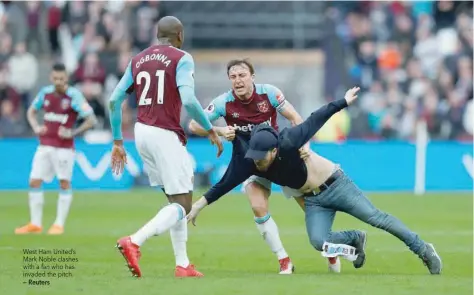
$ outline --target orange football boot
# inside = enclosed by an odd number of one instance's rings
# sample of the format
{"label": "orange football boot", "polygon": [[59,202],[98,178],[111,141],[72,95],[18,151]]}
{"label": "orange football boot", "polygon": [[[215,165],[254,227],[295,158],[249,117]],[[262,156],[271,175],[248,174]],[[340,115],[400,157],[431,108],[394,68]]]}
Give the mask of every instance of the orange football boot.
{"label": "orange football boot", "polygon": [[15,234],[38,234],[42,232],[42,227],[29,223],[26,225],[15,229]]}
{"label": "orange football boot", "polygon": [[175,271],[175,277],[203,277],[204,275],[200,272],[195,269],[194,265],[190,264],[189,266],[185,268],[181,266],[176,266]]}
{"label": "orange football boot", "polygon": [[64,233],[64,227],[59,225],[53,224],[48,231],[48,234],[51,235],[60,235]]}

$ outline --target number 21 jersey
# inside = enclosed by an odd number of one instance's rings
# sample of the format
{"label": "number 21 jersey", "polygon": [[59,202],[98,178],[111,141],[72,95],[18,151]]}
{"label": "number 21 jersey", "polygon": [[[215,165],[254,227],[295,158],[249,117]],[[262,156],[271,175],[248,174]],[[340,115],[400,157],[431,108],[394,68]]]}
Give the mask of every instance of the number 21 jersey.
{"label": "number 21 jersey", "polygon": [[186,137],[183,129],[180,124],[182,102],[178,87],[187,85],[194,88],[194,63],[191,55],[186,52],[169,45],[154,45],[141,52],[132,59],[131,64],[131,70],[133,78],[133,82],[132,86],[135,91],[138,102],[137,117],[137,121],[145,125],[154,126],[173,131],[177,134],[182,143],[186,145]]}

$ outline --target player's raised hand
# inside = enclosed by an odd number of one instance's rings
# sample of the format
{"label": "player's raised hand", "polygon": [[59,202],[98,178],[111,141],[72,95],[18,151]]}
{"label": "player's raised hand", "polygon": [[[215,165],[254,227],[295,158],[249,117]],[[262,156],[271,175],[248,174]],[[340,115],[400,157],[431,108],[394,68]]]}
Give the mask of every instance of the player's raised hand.
{"label": "player's raised hand", "polygon": [[111,156],[111,160],[112,172],[118,175],[122,173],[127,163],[127,158],[125,150],[124,150],[122,141],[114,141],[114,143]]}
{"label": "player's raised hand", "polygon": [[227,126],[223,128],[221,132],[223,136],[227,141],[231,141],[235,139],[235,128],[232,126]]}
{"label": "player's raised hand", "polygon": [[209,132],[208,139],[210,140],[212,145],[216,145],[218,149],[217,156],[218,157],[220,157],[223,151],[223,147],[222,142],[214,128],[212,128]]}
{"label": "player's raised hand", "polygon": [[357,98],[357,94],[360,89],[359,87],[353,87],[346,92],[345,97],[344,97],[348,105],[351,105]]}

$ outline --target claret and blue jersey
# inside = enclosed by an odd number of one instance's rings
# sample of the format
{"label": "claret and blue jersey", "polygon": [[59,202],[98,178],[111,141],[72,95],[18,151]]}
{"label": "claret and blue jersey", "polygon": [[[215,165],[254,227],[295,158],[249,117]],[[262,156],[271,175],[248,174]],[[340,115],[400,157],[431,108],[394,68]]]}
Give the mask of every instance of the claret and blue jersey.
{"label": "claret and blue jersey", "polygon": [[278,130],[277,119],[277,113],[282,111],[286,102],[284,95],[277,87],[269,84],[255,84],[252,96],[247,100],[243,101],[236,97],[233,91],[231,90],[215,98],[208,106],[205,111],[210,121],[213,122],[221,117],[225,119],[227,126],[233,126],[236,130],[236,137],[233,142],[233,152],[235,153],[242,149],[242,145],[247,146],[252,129],[259,124],[266,123],[274,128]]}
{"label": "claret and blue jersey", "polygon": [[206,112],[210,121],[214,121],[221,117],[225,119],[227,125],[235,127],[237,131],[249,134],[254,126],[266,122],[277,130],[278,126],[276,120],[277,112],[283,109],[285,102],[285,98],[280,90],[274,86],[269,84],[255,84],[252,96],[247,100],[243,101],[237,98],[232,90],[229,91],[215,98],[206,109]]}
{"label": "claret and blue jersey", "polygon": [[47,129],[46,133],[40,136],[40,143],[44,145],[67,148],[73,148],[73,139],[67,139],[59,137],[58,132],[60,126],[70,129],[74,126],[78,117],[83,118],[90,115],[94,112],[81,92],[76,87],[69,86],[64,94],[56,93],[54,85],[50,85],[42,88],[30,106],[37,111],[43,108],[44,112],[43,117],[44,121],[43,123]]}
{"label": "claret and blue jersey", "polygon": [[170,130],[176,133],[182,142],[186,144],[186,137],[180,122],[182,104],[191,116],[207,130],[212,127],[194,94],[194,60],[189,53],[169,45],[154,45],[142,51],[131,60],[122,78],[112,94],[110,102],[112,134],[115,140],[122,140],[121,127],[121,105],[127,94],[135,90],[138,102],[137,122],[148,125]]}

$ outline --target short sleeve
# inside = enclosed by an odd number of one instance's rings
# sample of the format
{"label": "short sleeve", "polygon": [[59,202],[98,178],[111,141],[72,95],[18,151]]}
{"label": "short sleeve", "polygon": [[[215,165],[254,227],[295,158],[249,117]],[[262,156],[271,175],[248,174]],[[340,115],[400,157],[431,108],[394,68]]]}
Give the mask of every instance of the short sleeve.
{"label": "short sleeve", "polygon": [[220,118],[225,116],[226,103],[227,99],[226,99],[228,94],[226,93],[220,96],[219,96],[212,100],[212,102],[206,107],[205,112],[209,120],[212,122]]}
{"label": "short sleeve", "polygon": [[265,84],[265,90],[266,88],[268,98],[273,107],[279,111],[280,112],[282,111],[286,102],[285,96],[284,95],[282,91],[278,88],[270,84]]}
{"label": "short sleeve", "polygon": [[45,96],[46,92],[46,89],[44,88],[42,88],[38,93],[36,97],[34,99],[31,104],[31,107],[36,110],[40,110],[43,106]]}
{"label": "short sleeve", "polygon": [[72,98],[71,107],[78,113],[80,118],[86,117],[92,114],[93,110],[83,95],[78,89],[74,88],[73,88],[69,91],[68,95]]}

